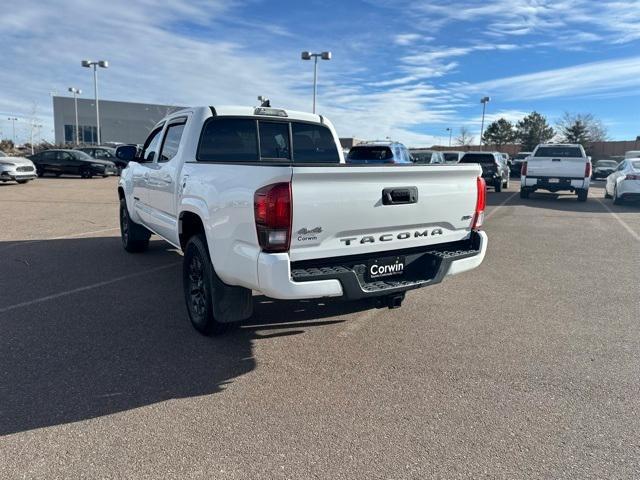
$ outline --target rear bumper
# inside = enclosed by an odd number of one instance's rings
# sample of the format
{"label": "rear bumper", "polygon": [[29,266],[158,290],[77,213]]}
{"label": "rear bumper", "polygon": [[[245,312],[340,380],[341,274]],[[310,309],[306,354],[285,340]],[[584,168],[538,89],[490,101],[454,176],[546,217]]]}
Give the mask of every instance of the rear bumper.
{"label": "rear bumper", "polygon": [[388,252],[387,255],[404,255],[412,266],[411,271],[403,279],[366,282],[364,278],[367,262],[372,256],[357,256],[318,261],[290,262],[287,254],[260,254],[258,262],[258,278],[260,290],[266,296],[279,299],[300,299],[330,297],[342,297],[349,300],[353,300],[394,294],[439,283],[447,276],[464,272],[475,268],[481,264],[485,256],[487,245],[487,236],[485,232],[472,232],[471,237],[467,240],[417,249]]}
{"label": "rear bumper", "polygon": [[[534,191],[538,189],[547,190],[552,192],[561,191],[573,191],[583,189],[588,189],[590,185],[590,178],[577,178],[555,177],[541,177],[521,176],[521,187]],[[552,178],[558,180],[558,182],[551,182]]]}
{"label": "rear bumper", "polygon": [[640,200],[640,180],[621,180],[618,184],[617,190],[618,196],[625,200],[634,201]]}

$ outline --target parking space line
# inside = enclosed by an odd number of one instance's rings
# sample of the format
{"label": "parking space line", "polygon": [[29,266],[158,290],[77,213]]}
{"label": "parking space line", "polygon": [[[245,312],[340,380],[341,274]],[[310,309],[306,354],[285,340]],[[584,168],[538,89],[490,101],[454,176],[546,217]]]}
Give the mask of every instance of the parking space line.
{"label": "parking space line", "polygon": [[619,215],[615,212],[604,202],[599,198],[595,198],[608,212],[612,214],[615,219],[638,241],[640,241],[640,235],[633,230]]}
{"label": "parking space line", "polygon": [[124,280],[164,270],[176,267],[181,262],[178,262],[153,268],[123,276],[100,282],[53,294],[0,308],[0,313],[5,313],[9,311],[25,307],[70,295],[108,285]]}
{"label": "parking space line", "polygon": [[103,233],[112,231],[119,230],[119,227],[114,227],[110,228],[91,231],[72,234],[56,237],[23,241],[18,240],[11,243],[0,248],[0,251],[3,251],[12,248],[16,246],[21,246],[44,241],[61,240],[75,238],[98,233]]}
{"label": "parking space line", "polygon": [[515,196],[520,193],[519,192],[515,192],[510,195],[501,203],[495,207],[492,211],[485,215],[485,220],[489,218],[497,211],[507,203]]}

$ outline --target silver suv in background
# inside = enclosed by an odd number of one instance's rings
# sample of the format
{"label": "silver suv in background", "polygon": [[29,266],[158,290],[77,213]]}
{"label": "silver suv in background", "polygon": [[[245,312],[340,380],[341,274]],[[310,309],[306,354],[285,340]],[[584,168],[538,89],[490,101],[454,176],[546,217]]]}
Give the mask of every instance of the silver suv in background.
{"label": "silver suv in background", "polygon": [[346,158],[346,163],[351,164],[413,164],[408,150],[405,145],[399,142],[385,141],[371,141],[361,143],[352,147],[349,152]]}

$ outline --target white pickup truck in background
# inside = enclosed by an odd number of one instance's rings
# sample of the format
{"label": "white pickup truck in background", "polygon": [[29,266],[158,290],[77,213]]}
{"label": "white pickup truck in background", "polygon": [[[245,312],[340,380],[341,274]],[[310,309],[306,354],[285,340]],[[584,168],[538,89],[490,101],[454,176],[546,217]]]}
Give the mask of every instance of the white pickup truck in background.
{"label": "white pickup truck in background", "polygon": [[194,327],[205,334],[221,331],[226,324],[248,318],[252,313],[252,290],[277,299],[298,299],[340,297],[351,300],[375,297],[390,308],[400,306],[406,291],[440,282],[444,277],[473,269],[482,262],[487,246],[487,235],[480,230],[485,204],[485,186],[479,165],[427,166],[372,166],[346,165],[333,126],[323,116],[263,107],[195,107],[173,113],[155,126],[140,152],[133,146],[120,146],[115,156],[129,162],[119,181],[121,235],[124,248],[131,253],[145,250],[152,231],[183,251],[183,288],[188,313]]}
{"label": "white pickup truck in background", "polygon": [[592,170],[591,159],[586,155],[582,146],[578,144],[539,144],[531,155],[522,163],[520,196],[527,199],[530,193],[540,189],[552,192],[565,191],[575,192],[578,196],[578,201],[587,201],[588,192]]}

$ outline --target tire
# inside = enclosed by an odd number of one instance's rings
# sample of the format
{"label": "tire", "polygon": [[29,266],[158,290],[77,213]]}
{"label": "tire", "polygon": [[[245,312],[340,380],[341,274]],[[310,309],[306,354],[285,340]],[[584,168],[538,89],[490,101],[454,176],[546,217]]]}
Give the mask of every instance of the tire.
{"label": "tire", "polygon": [[622,205],[623,203],[623,199],[619,197],[618,198],[617,190],[617,186],[614,190],[613,199],[613,203],[616,205]]}
{"label": "tire", "polygon": [[151,232],[144,227],[132,221],[129,215],[125,199],[120,199],[120,220],[121,240],[124,248],[127,252],[134,253],[144,252],[148,247]]}
{"label": "tire", "polygon": [[510,185],[510,178],[509,175],[503,185],[503,188],[508,189],[509,189]]}
{"label": "tire", "polygon": [[606,185],[605,184],[604,197],[606,199],[610,199],[612,198],[611,195],[609,195],[606,189]]}
{"label": "tire", "polygon": [[500,178],[494,185],[495,192],[497,192],[498,193],[502,191],[502,179]]}
{"label": "tire", "polygon": [[187,310],[191,323],[196,330],[204,335],[222,334],[226,329],[226,324],[218,322],[214,315],[213,303],[215,298],[219,296],[217,290],[218,284],[222,283],[214,272],[204,235],[198,234],[190,238],[185,248],[183,264],[183,288]]}
{"label": "tire", "polygon": [[521,188],[520,191],[520,198],[524,199],[528,199],[530,195],[530,191],[526,189]]}
{"label": "tire", "polygon": [[586,202],[588,197],[588,189],[579,189],[577,192],[578,198],[577,198],[579,202]]}
{"label": "tire", "polygon": [[25,184],[29,182],[31,180],[17,180],[15,181],[19,184]]}
{"label": "tire", "polygon": [[89,179],[93,177],[93,175],[90,169],[83,169],[81,172],[81,178]]}
{"label": "tire", "polygon": [[39,178],[40,176],[40,178],[44,176],[44,173],[42,169],[36,169],[36,173]]}

